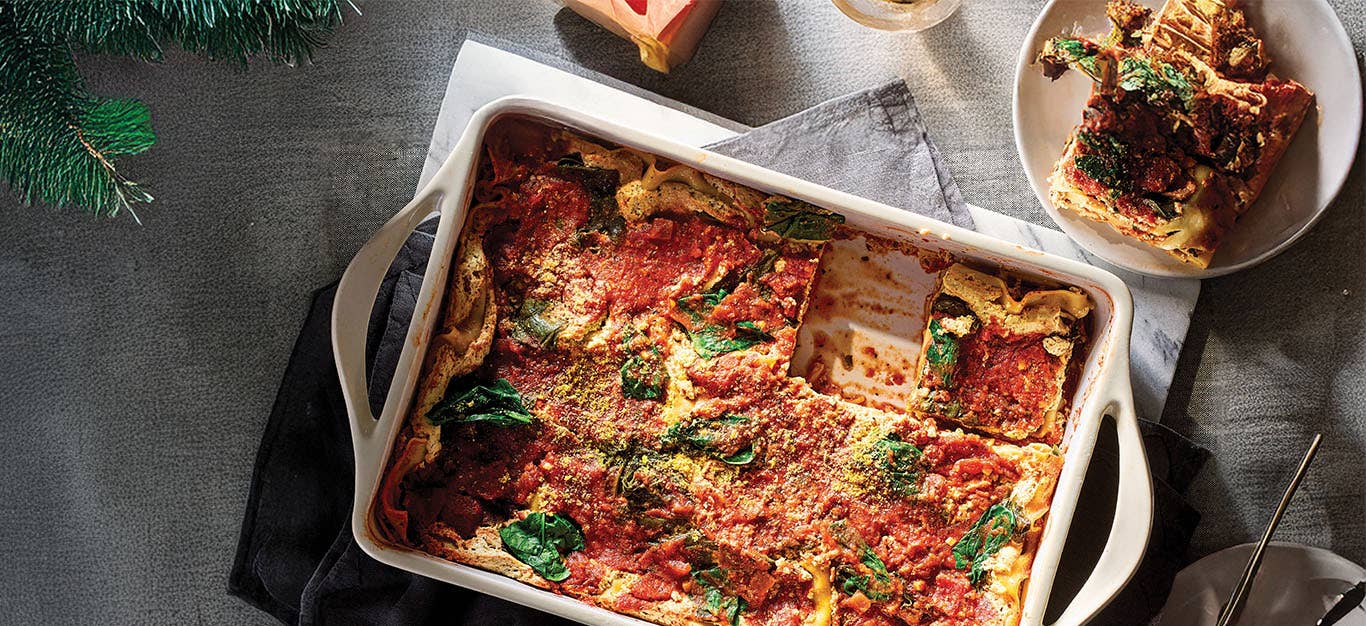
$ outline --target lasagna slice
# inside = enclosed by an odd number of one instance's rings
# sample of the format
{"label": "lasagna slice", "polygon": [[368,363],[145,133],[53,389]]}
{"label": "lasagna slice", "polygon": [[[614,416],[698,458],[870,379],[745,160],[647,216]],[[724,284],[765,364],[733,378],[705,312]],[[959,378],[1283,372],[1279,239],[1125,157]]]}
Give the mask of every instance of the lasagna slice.
{"label": "lasagna slice", "polygon": [[921,416],[956,424],[1014,441],[1039,441],[1055,445],[1061,440],[1067,416],[1071,380],[1084,355],[1085,333],[1084,319],[1092,309],[1088,297],[1074,290],[1034,289],[1021,285],[1012,286],[1000,278],[957,263],[941,273],[938,292],[932,298],[920,358],[918,386],[912,398],[912,411]]}
{"label": "lasagna slice", "polygon": [[1150,11],[1125,0],[1112,0],[1108,11],[1115,28],[1103,41],[1071,36],[1049,40],[1039,58],[1047,75],[1055,78],[1069,68],[1083,72],[1095,82],[1080,125],[1074,130],[1050,178],[1050,200],[1058,207],[1107,224],[1123,234],[1163,250],[1185,262],[1206,268],[1223,238],[1257,198],[1306,115],[1314,95],[1302,85],[1270,75],[1262,44],[1234,2],[1214,0],[1169,0],[1154,20]]}

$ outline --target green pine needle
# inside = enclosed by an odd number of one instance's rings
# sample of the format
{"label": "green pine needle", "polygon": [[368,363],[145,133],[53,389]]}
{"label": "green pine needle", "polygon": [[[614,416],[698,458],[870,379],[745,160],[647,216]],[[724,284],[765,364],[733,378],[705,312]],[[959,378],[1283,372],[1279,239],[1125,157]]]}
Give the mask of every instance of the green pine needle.
{"label": "green pine needle", "polygon": [[153,145],[155,138],[147,106],[136,100],[100,97],[88,93],[73,61],[73,51],[126,55],[154,62],[162,59],[165,44],[244,66],[258,54],[291,65],[308,61],[342,18],[340,0],[0,0],[0,181],[25,204],[41,203],[61,207],[75,207],[111,217],[153,198],[135,182],[124,177],[115,167],[115,157],[141,153]]}
{"label": "green pine needle", "polygon": [[85,128],[84,138],[91,144],[95,151],[108,155],[137,154],[149,148],[156,140],[150,122],[150,112],[141,102],[129,99],[105,99],[86,111],[81,119],[81,126]]}

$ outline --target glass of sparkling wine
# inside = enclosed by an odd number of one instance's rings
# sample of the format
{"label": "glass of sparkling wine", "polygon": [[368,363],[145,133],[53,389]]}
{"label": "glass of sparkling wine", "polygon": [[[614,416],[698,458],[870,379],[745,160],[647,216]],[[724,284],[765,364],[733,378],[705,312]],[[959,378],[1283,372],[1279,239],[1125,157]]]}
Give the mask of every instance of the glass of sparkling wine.
{"label": "glass of sparkling wine", "polygon": [[939,23],[951,15],[961,5],[961,0],[833,0],[834,4],[847,16],[864,25],[881,30],[914,32],[926,29]]}

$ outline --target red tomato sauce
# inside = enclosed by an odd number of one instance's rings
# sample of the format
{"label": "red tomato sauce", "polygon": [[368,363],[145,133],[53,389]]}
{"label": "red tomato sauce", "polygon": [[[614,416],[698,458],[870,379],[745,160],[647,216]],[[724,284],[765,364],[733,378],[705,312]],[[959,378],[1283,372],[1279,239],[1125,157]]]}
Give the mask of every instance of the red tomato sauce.
{"label": "red tomato sauce", "polygon": [[533,429],[505,429],[482,424],[462,424],[443,428],[442,446],[461,450],[461,455],[440,455],[436,463],[417,468],[402,480],[402,504],[412,517],[411,530],[424,528],[437,521],[445,522],[462,535],[469,536],[494,513],[505,509],[507,505],[525,502],[535,482],[521,479],[526,468],[534,463],[545,448]]}
{"label": "red tomato sauce", "polygon": [[955,371],[955,397],[961,402],[966,420],[1032,432],[1043,426],[1047,410],[1060,392],[1057,375],[1062,365],[1061,360],[1047,352],[1043,345],[1044,334],[1019,335],[1009,332],[994,322],[960,339],[958,366]]}

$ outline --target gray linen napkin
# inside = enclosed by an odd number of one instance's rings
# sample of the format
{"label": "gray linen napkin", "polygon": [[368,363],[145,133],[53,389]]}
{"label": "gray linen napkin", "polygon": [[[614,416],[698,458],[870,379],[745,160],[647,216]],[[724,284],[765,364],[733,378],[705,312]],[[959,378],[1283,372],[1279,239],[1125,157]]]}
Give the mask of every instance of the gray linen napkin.
{"label": "gray linen napkin", "polygon": [[714,151],[822,185],[972,229],[974,224],[958,189],[927,132],[905,81],[897,80],[884,85],[832,100],[708,147]]}

